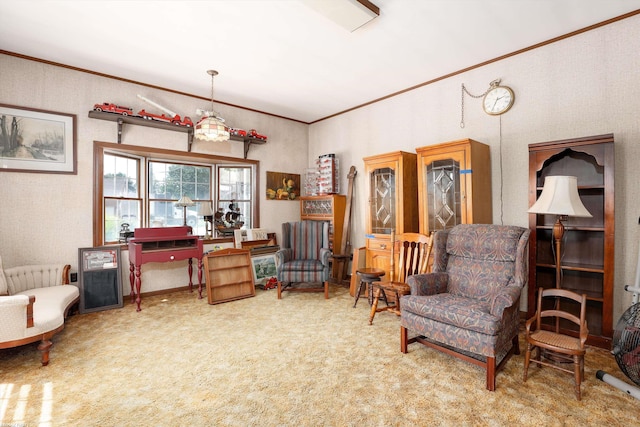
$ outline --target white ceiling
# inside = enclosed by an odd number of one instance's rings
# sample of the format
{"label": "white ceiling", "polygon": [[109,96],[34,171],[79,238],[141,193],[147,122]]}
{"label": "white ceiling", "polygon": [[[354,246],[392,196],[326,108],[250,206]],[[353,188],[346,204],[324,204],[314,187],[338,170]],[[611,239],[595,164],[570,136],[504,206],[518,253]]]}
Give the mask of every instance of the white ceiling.
{"label": "white ceiling", "polygon": [[[370,0],[380,8],[380,16],[352,33],[297,0],[126,1],[90,0],[53,1],[47,0],[0,0],[0,49],[203,97],[210,99],[211,81],[205,70],[216,69],[220,73],[215,79],[215,100],[309,123],[442,76],[639,9],[640,0]],[[117,99],[103,100],[136,107],[141,101],[118,93]]]}

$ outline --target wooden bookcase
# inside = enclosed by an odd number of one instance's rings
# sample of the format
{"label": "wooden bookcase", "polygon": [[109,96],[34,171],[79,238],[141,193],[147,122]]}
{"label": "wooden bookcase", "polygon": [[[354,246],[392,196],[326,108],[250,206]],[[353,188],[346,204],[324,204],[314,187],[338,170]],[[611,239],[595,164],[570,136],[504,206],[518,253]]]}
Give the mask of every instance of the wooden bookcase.
{"label": "wooden bookcase", "polygon": [[491,167],[490,150],[488,145],[469,139],[455,141],[417,148],[418,176],[418,192],[420,219],[420,233],[428,235],[430,232],[449,229],[458,224],[493,223],[492,206]]}
{"label": "wooden bookcase", "polygon": [[[592,214],[591,218],[568,218],[565,222],[565,237],[562,246],[563,257],[561,262],[562,274],[562,287],[587,296],[587,322],[590,333],[587,344],[610,349],[613,331],[614,242],[614,139],[612,134],[596,136],[533,144],[529,145],[529,206],[533,205],[541,193],[546,176],[568,175],[577,177],[579,195],[585,207]],[[528,316],[532,316],[536,307],[536,290],[540,287],[555,287],[555,259],[552,250],[552,228],[556,219],[555,215],[530,214],[529,221],[531,232],[529,248]]]}
{"label": "wooden bookcase", "polygon": [[255,296],[255,287],[253,271],[251,260],[250,250],[246,249],[234,249],[224,249],[207,254],[204,258],[207,296],[209,304],[216,304],[249,297]]}

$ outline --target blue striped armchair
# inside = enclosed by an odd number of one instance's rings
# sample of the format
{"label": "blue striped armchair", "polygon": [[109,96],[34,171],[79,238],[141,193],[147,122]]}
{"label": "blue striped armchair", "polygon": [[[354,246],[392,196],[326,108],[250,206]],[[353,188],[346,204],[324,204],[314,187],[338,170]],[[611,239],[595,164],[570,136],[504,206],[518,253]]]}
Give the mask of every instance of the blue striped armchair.
{"label": "blue striped armchair", "polygon": [[[480,366],[486,370],[486,388],[491,391],[495,390],[495,374],[513,353],[519,354],[518,332],[520,295],[527,282],[528,274],[527,248],[530,231],[523,227],[479,224],[454,226],[450,231],[439,231],[435,233],[433,251],[434,261],[431,273],[410,276],[407,281],[411,289],[411,294],[401,298],[401,351],[406,354],[408,344],[418,342]],[[409,339],[409,330],[414,336]]]}
{"label": "blue striped armchair", "polygon": [[[328,296],[328,282],[330,275],[330,258],[332,254],[329,248],[329,223],[324,221],[302,221],[298,222],[288,222],[282,224],[282,248],[276,254],[278,300],[280,299],[284,290],[295,291],[308,291],[323,292],[326,300]],[[293,286],[297,283],[321,283],[321,287]]]}

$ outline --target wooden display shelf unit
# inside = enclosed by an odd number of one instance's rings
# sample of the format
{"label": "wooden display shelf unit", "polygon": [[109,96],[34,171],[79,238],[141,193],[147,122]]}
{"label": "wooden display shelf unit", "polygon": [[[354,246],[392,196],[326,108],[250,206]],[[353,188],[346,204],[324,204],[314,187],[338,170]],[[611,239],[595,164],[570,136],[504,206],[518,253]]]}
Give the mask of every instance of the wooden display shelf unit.
{"label": "wooden display shelf unit", "polygon": [[246,249],[240,249],[230,248],[209,253],[204,257],[206,284],[207,295],[209,304],[216,304],[235,300],[255,296],[255,285],[250,250]]}
{"label": "wooden display shelf unit", "polygon": [[[541,193],[547,176],[560,175],[576,176],[578,180],[578,191],[582,202],[591,214],[592,218],[581,218],[569,217],[565,222],[565,235],[562,247],[563,257],[561,262],[562,276],[560,287],[587,296],[587,307],[586,311],[589,334],[587,344],[610,349],[613,335],[614,235],[614,139],[612,134],[533,144],[529,145],[529,206],[533,205]],[[552,250],[554,215],[530,214],[529,221],[531,233],[529,244],[529,259],[528,318],[535,312],[536,292],[539,287],[549,288],[557,286],[555,282],[555,256]],[[567,328],[566,333],[577,333]]]}

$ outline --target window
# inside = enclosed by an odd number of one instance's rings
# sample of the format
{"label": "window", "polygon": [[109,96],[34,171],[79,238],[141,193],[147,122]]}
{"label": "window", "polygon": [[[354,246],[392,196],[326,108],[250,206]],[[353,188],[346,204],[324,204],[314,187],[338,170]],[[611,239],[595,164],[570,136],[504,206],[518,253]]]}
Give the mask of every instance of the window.
{"label": "window", "polygon": [[217,213],[224,214],[222,219],[218,220],[218,225],[224,225],[228,231],[233,224],[242,224],[242,228],[248,229],[251,228],[252,208],[252,189],[251,168],[244,167],[218,166],[218,181]]}
{"label": "window", "polygon": [[121,225],[127,223],[131,230],[140,226],[142,201],[140,197],[139,185],[140,160],[120,155],[105,154],[103,161],[103,186],[104,202],[103,206],[104,228],[104,242],[114,242],[118,241]]}
{"label": "window", "polygon": [[[148,162],[149,173],[148,178],[149,222],[155,227],[188,225],[194,228],[194,234],[205,235],[205,226],[203,218],[198,216],[199,208],[203,203],[211,203],[212,197],[211,188],[211,166],[204,166],[153,161]],[[181,208],[174,204],[183,196],[187,196],[196,204],[191,207]]]}
{"label": "window", "polygon": [[[233,231],[229,229],[230,224],[244,228],[259,227],[258,204],[256,191],[257,161],[214,156],[196,153],[184,153],[167,150],[146,148],[99,142],[94,142],[95,190],[94,209],[97,217],[94,223],[94,246],[119,243],[121,229],[125,223],[131,231],[139,227],[157,227],[180,226],[185,223],[193,228],[193,234],[203,235],[207,232],[202,209],[207,203],[216,211],[213,237],[233,237]],[[185,195],[195,202],[194,207],[177,207],[176,202]]]}

